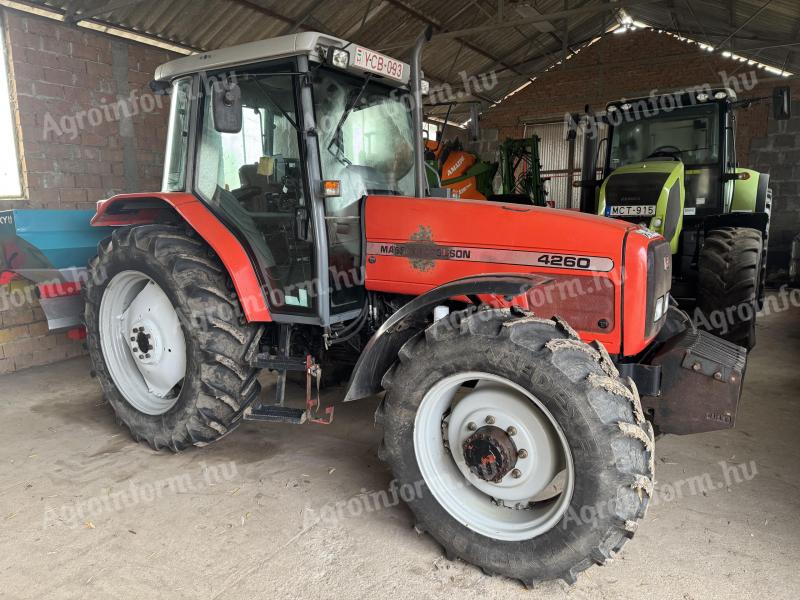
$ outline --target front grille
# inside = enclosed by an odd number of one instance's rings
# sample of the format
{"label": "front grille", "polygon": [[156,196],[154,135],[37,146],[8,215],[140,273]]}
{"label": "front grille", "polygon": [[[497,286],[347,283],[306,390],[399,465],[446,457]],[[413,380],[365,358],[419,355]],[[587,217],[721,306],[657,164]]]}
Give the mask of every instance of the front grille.
{"label": "front grille", "polygon": [[622,205],[626,206],[643,205],[655,205],[670,174],[664,173],[644,172],[640,173],[630,173],[612,174],[606,183],[605,192],[607,206]]}

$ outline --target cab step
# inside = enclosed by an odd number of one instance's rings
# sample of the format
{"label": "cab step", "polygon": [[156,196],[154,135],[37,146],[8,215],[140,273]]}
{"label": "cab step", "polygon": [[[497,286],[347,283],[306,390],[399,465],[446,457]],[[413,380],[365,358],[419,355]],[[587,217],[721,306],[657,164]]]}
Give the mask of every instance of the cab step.
{"label": "cab step", "polygon": [[250,407],[243,412],[243,420],[252,421],[270,422],[296,424],[302,424],[306,422],[307,418],[307,412],[305,409],[295,408],[278,405],[270,405],[262,406]]}

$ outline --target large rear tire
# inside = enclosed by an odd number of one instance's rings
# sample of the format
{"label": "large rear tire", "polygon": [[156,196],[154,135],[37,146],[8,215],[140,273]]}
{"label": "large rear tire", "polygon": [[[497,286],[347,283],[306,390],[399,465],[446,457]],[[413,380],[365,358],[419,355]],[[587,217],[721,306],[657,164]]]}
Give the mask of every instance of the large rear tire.
{"label": "large rear tire", "polygon": [[697,305],[703,315],[702,321],[710,332],[736,344],[752,349],[756,342],[755,326],[759,291],[762,277],[763,243],[761,232],[755,229],[739,227],[725,227],[709,231],[705,237],[699,260],[698,294]]}
{"label": "large rear tire", "polygon": [[[566,324],[500,309],[457,313],[436,323],[404,344],[394,367],[383,378],[387,393],[376,417],[385,426],[381,455],[391,466],[402,496],[416,516],[418,529],[429,533],[443,546],[449,558],[458,557],[490,573],[508,576],[531,586],[534,582],[561,578],[572,584],[578,573],[595,564],[605,564],[634,533],[646,510],[654,477],[654,437],[651,425],[645,421],[633,381],[623,382],[603,347],[584,344]],[[548,469],[559,474],[543,487],[539,474]]]}
{"label": "large rear tire", "polygon": [[228,289],[227,271],[206,244],[184,228],[162,225],[146,225],[118,229],[98,246],[98,256],[90,261],[88,282],[85,289],[87,341],[92,364],[105,396],[119,420],[128,427],[136,441],[144,440],[155,449],[169,448],[176,452],[191,445],[205,445],[222,437],[238,425],[243,409],[259,395],[260,385],[246,359],[247,350],[258,341],[259,326],[245,324],[236,294]]}

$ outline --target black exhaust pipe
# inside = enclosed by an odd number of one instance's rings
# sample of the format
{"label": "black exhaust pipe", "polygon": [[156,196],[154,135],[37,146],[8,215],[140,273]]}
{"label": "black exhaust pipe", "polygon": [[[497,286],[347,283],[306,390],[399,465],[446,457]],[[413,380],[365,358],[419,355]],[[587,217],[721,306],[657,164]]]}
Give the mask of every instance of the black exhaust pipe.
{"label": "black exhaust pipe", "polygon": [[424,44],[432,38],[433,30],[431,26],[427,26],[417,39],[413,51],[411,62],[411,75],[410,82],[412,94],[412,124],[414,128],[413,134],[415,169],[415,197],[421,197],[427,194],[427,181],[424,158],[422,94],[421,85],[422,80],[421,71],[421,57]]}

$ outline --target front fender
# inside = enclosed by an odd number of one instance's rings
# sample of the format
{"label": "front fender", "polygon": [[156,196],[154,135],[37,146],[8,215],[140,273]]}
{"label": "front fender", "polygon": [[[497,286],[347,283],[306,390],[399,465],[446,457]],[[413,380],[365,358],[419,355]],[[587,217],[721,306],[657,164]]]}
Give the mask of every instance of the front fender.
{"label": "front fender", "polygon": [[512,274],[505,273],[481,275],[459,279],[441,285],[411,300],[392,315],[369,340],[358,360],[350,380],[344,402],[363,398],[382,391],[381,382],[383,376],[395,361],[401,346],[427,324],[427,317],[434,307],[452,298],[477,295],[494,295],[509,298],[514,298],[524,294],[534,287],[547,283],[552,280],[545,276],[533,274]]}

